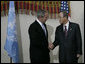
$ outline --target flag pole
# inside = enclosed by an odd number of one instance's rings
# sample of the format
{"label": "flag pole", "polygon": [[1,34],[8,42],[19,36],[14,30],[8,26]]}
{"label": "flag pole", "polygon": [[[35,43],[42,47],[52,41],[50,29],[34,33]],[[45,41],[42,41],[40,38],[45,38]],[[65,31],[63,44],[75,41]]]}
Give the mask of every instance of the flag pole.
{"label": "flag pole", "polygon": [[10,63],[12,63],[12,57],[10,57]]}

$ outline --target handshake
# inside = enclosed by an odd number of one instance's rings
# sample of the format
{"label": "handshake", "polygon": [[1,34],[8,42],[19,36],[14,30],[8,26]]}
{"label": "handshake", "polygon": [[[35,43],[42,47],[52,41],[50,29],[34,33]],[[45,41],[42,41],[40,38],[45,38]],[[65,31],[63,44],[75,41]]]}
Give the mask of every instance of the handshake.
{"label": "handshake", "polygon": [[49,43],[48,49],[51,50],[55,49],[54,48],[54,45],[51,43]]}

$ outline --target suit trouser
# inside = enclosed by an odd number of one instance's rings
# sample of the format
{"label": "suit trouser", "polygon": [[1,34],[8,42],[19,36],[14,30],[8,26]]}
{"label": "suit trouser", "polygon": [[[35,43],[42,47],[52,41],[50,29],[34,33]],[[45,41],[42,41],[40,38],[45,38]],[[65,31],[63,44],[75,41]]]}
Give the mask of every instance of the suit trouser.
{"label": "suit trouser", "polygon": [[31,59],[31,63],[50,63],[50,59]]}
{"label": "suit trouser", "polygon": [[67,59],[66,61],[65,57],[63,60],[59,59],[59,62],[62,63],[78,63],[78,57],[77,57],[73,60],[69,60]]}

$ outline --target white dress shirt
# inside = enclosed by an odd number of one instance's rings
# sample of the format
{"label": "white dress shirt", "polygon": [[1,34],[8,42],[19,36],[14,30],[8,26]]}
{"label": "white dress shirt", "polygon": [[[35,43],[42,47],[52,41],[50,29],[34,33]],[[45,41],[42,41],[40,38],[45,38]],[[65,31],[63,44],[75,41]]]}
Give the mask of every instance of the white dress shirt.
{"label": "white dress shirt", "polygon": [[65,32],[65,25],[68,32],[69,24],[69,20],[67,23],[63,25],[63,29]]}

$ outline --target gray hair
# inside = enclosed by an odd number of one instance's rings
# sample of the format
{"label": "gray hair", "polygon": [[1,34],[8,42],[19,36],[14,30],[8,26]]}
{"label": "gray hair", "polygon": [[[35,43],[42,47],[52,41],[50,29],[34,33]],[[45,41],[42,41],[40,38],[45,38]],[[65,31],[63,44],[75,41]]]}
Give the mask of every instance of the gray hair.
{"label": "gray hair", "polygon": [[37,18],[42,17],[44,17],[46,12],[47,12],[47,11],[40,9],[37,13]]}

